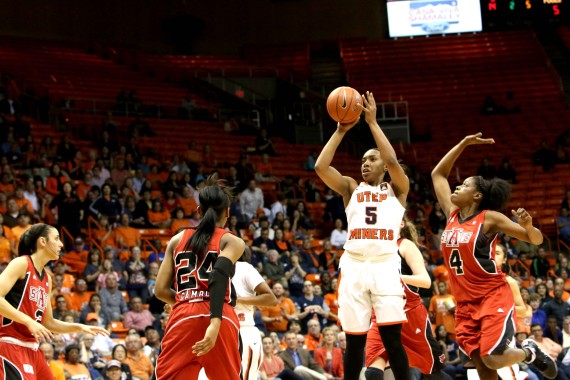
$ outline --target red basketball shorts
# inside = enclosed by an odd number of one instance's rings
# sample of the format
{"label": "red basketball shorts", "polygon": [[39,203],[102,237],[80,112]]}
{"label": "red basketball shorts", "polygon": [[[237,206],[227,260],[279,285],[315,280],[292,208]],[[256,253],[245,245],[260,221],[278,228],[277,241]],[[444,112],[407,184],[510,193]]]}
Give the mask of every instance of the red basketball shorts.
{"label": "red basketball shorts", "polygon": [[36,350],[15,344],[4,342],[0,342],[0,376],[5,375],[6,380],[35,380],[52,379],[53,375],[50,370],[44,355],[40,349]]}

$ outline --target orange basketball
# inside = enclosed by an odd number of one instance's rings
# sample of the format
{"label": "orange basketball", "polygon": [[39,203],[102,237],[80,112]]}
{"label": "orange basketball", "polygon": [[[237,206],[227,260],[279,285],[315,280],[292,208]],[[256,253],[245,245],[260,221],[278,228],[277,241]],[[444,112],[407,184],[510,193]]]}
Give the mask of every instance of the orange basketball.
{"label": "orange basketball", "polygon": [[345,87],[338,87],[330,93],[327,99],[327,110],[332,119],[342,124],[348,124],[353,122],[359,118],[362,112],[362,108],[356,105],[361,102],[361,96],[354,88],[343,86]]}

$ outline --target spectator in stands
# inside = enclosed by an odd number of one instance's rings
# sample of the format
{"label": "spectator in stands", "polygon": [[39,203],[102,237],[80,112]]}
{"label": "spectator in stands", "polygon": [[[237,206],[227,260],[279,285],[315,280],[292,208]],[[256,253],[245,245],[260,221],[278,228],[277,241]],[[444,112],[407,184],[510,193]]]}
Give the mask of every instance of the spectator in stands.
{"label": "spectator in stands", "polygon": [[567,207],[562,207],[556,221],[559,233],[559,237],[567,244],[570,245],[570,214]]}
{"label": "spectator in stands", "polygon": [[20,211],[18,205],[16,201],[13,197],[9,197],[7,201],[6,211],[4,215],[4,225],[11,229],[18,224],[18,218]]}
{"label": "spectator in stands", "polygon": [[271,156],[277,156],[273,141],[268,137],[267,129],[263,128],[259,130],[259,134],[256,138],[255,143],[255,154],[261,155],[265,153]]}
{"label": "spectator in stands", "polygon": [[69,312],[67,304],[67,299],[63,295],[59,295],[55,297],[55,308],[53,308],[53,318],[62,321],[65,314],[69,313]]}
{"label": "spectator in stands", "polygon": [[87,263],[88,256],[88,252],[85,248],[84,242],[81,237],[77,237],[74,241],[74,248],[66,253],[60,260],[61,261],[66,264],[69,272],[77,274],[83,274],[85,270]]}
{"label": "spectator in stands", "polygon": [[465,375],[466,373],[459,354],[459,345],[446,330],[445,325],[437,325],[435,329],[435,338],[440,345],[445,355],[445,366],[443,371],[453,379],[455,379],[457,374]]}
{"label": "spectator in stands", "polygon": [[121,364],[121,370],[125,375],[125,379],[128,380],[132,380],[132,374],[129,365],[125,363],[125,359],[127,358],[127,350],[124,344],[118,344],[113,348],[112,353],[112,360],[116,360],[120,362]]}
{"label": "spectator in stands", "polygon": [[125,161],[126,160],[122,159],[115,160],[113,169],[111,171],[111,180],[114,185],[119,189],[124,184],[126,179],[132,176],[130,172],[125,166]]}
{"label": "spectator in stands", "polygon": [[319,264],[320,264],[318,254],[313,250],[312,246],[313,238],[310,236],[305,236],[300,250],[299,249],[300,261],[301,265],[305,273],[314,274],[318,272]]}
{"label": "spectator in stands", "polygon": [[83,364],[79,362],[80,347],[77,344],[73,343],[66,346],[65,351],[65,361],[63,364],[64,371],[68,374],[70,378],[81,379],[91,379],[91,377],[88,368]]}
{"label": "spectator in stands", "polygon": [[156,360],[161,351],[161,338],[158,332],[155,328],[151,326],[147,326],[144,331],[144,334],[146,339],[146,343],[143,349],[144,354],[152,361],[153,367],[156,363]]}
{"label": "spectator in stands", "polygon": [[496,173],[497,177],[505,180],[511,183],[517,183],[516,180],[516,172],[510,163],[510,161],[508,158],[504,158]]}
{"label": "spectator in stands", "polygon": [[307,334],[305,334],[304,343],[304,347],[312,354],[314,354],[315,349],[322,344],[323,337],[321,333],[321,325],[315,318],[307,322]]}
{"label": "spectator in stands", "polygon": [[141,246],[141,236],[139,230],[130,226],[130,220],[128,214],[122,214],[120,219],[121,225],[115,229],[115,233],[118,249],[129,249],[136,246],[139,247]]}
{"label": "spectator in stands", "polygon": [[533,161],[535,165],[541,165],[545,172],[550,170],[554,168],[557,159],[556,156],[556,152],[550,148],[547,142],[543,140],[541,143],[540,148],[534,153],[533,157]]}
{"label": "spectator in stands", "polygon": [[324,371],[314,360],[308,351],[302,348],[298,348],[299,346],[296,334],[290,331],[285,334],[285,342],[288,348],[278,354],[283,361],[286,368],[295,372],[295,374],[299,375],[303,378],[308,379],[323,380],[327,379]]}
{"label": "spectator in stands", "polygon": [[274,240],[277,252],[282,256],[284,255],[287,256],[289,255],[292,249],[292,247],[289,241],[285,239],[285,237],[282,229],[278,229],[276,230],[275,231],[275,238]]}
{"label": "spectator in stands", "polygon": [[110,222],[113,223],[117,221],[119,217],[122,207],[119,202],[115,195],[113,194],[111,186],[108,184],[104,184],[102,188],[102,194],[91,204],[90,208],[93,213],[99,217],[102,215],[108,216]]}
{"label": "spectator in stands", "polygon": [[303,269],[301,265],[300,256],[299,252],[293,251],[290,256],[290,269],[285,272],[285,277],[288,282],[288,287],[291,297],[295,299],[302,296],[303,292],[304,284],[304,279],[307,274]]}
{"label": "spectator in stands", "polygon": [[261,230],[260,235],[258,238],[254,239],[252,243],[251,248],[254,254],[258,253],[260,249],[261,244],[266,244],[268,249],[271,250],[275,250],[276,249],[275,242],[269,237],[270,233],[269,228],[265,228]]}
{"label": "spectator in stands", "polygon": [[537,256],[533,259],[530,270],[533,277],[538,278],[546,279],[548,272],[550,269],[550,264],[546,256],[546,252],[541,246],[538,250]]}
{"label": "spectator in stands", "polygon": [[154,368],[149,358],[144,353],[142,350],[142,346],[140,336],[135,334],[132,334],[127,336],[125,340],[127,352],[127,356],[124,360],[124,363],[129,365],[132,375],[142,380],[149,380],[153,374]]}
{"label": "spectator in stands", "polygon": [[283,264],[279,259],[279,254],[277,250],[271,250],[267,251],[267,261],[263,267],[263,274],[265,274],[272,283],[278,282],[286,286],[286,281],[284,276],[285,268]]}
{"label": "spectator in stands", "polygon": [[31,227],[30,220],[31,222],[31,216],[26,212],[20,212],[17,219],[18,224],[11,229],[10,242],[13,256],[18,256],[18,245],[20,240],[20,236]]}
{"label": "spectator in stands", "polygon": [[141,257],[141,250],[139,246],[133,246],[131,249],[131,256],[129,261],[125,265],[125,269],[127,273],[127,290],[131,300],[135,297],[140,297],[143,303],[147,303],[148,293],[147,283],[148,269],[148,265]]}
{"label": "spectator in stands", "polygon": [[153,315],[148,310],[143,308],[143,300],[139,297],[133,297],[130,302],[131,310],[124,315],[124,326],[127,328],[133,328],[139,331],[139,333],[143,333],[148,326],[152,326],[155,319]]}
{"label": "spectator in stands", "polygon": [[532,315],[532,324],[537,324],[541,326],[541,328],[546,329],[546,324],[547,316],[545,311],[540,308],[541,300],[540,294],[535,293],[531,293],[529,299],[529,303],[532,309],[533,314]]}
{"label": "spectator in stands", "polygon": [[433,296],[430,303],[429,308],[430,319],[438,325],[444,325],[447,334],[448,332],[453,339],[455,336],[455,321],[454,314],[456,303],[454,296],[448,293],[448,286],[446,282],[440,281],[438,284],[438,289],[439,293]]}
{"label": "spectator in stands", "polygon": [[269,154],[263,153],[261,156],[261,162],[256,165],[256,169],[255,178],[257,182],[271,182],[275,183],[280,181],[279,177],[275,176],[273,167],[269,160]]}
{"label": "spectator in stands", "polygon": [[334,222],[334,228],[331,234],[330,238],[330,242],[334,248],[338,249],[342,249],[347,239],[347,231],[344,227],[341,219],[337,218]]}
{"label": "spectator in stands", "polygon": [[316,318],[322,327],[326,326],[326,320],[328,316],[328,308],[325,304],[323,298],[314,295],[314,285],[310,280],[305,280],[303,286],[303,295],[296,300],[300,308],[300,313],[298,314],[298,318],[301,322],[302,330],[305,334],[307,331],[307,323],[311,320]]}
{"label": "spectator in stands", "polygon": [[244,184],[238,188],[245,188],[248,186],[250,181],[255,179],[255,175],[256,171],[254,165],[250,162],[247,154],[241,154],[239,161],[235,165],[237,173],[237,177],[239,181],[239,184]]}
{"label": "spectator in stands", "polygon": [[[90,334],[84,334],[79,337],[80,355],[79,361],[86,365],[93,379],[96,379],[101,377],[106,365],[106,363],[103,359],[101,354],[97,350],[93,349],[94,339],[94,335]],[[110,355],[110,350],[106,353]]]}
{"label": "spectator in stands", "polygon": [[277,306],[261,307],[262,319],[267,330],[282,333],[286,332],[289,321],[296,320],[297,318],[295,306],[291,298],[285,296],[285,291],[283,286],[280,282],[275,282],[272,287],[273,293],[277,299]]}
{"label": "spectator in stands", "polygon": [[83,306],[80,313],[79,319],[81,323],[89,323],[89,319],[94,319],[92,318],[97,317],[97,325],[101,327],[106,328],[109,332],[111,329],[111,320],[110,315],[107,310],[102,308],[102,304],[100,294],[95,293],[90,296],[89,303]]}
{"label": "spectator in stands", "polygon": [[39,349],[42,351],[54,378],[54,380],[65,380],[65,377],[63,367],[60,361],[54,360],[54,356],[55,352],[53,344],[48,342],[44,342],[40,344]]}
{"label": "spectator in stands", "polygon": [[337,324],[338,318],[338,295],[337,297],[338,279],[334,277],[331,281],[331,292],[325,293],[324,298],[325,303],[329,309],[327,326],[333,325]]}
{"label": "spectator in stands", "polygon": [[150,223],[154,228],[168,229],[172,223],[172,217],[169,211],[165,208],[163,203],[159,200],[153,200],[153,208],[147,212],[147,216]]}
{"label": "spectator in stands", "polygon": [[272,337],[268,336],[262,337],[263,359],[259,369],[261,378],[262,380],[269,379],[280,379],[303,380],[303,377],[296,374],[291,370],[285,368],[283,360],[278,356],[274,354],[274,345]]}
{"label": "spectator in stands", "polygon": [[269,233],[268,237],[270,240],[274,240],[275,236],[275,232],[270,226],[269,220],[267,216],[262,214],[259,218],[257,223],[253,222],[250,225],[250,230],[252,229],[254,230],[253,234],[253,238],[255,239],[261,236],[261,234],[262,230],[267,229]]}
{"label": "spectator in stands", "polygon": [[115,275],[107,275],[106,280],[106,287],[99,292],[101,300],[101,304],[102,308],[106,310],[109,314],[112,321],[123,321],[123,314],[127,312],[128,308],[125,300],[122,294],[118,289],[118,283]]}
{"label": "spectator in stands", "polygon": [[241,214],[251,220],[256,216],[258,209],[263,208],[264,204],[264,200],[263,193],[261,189],[257,187],[257,182],[254,180],[250,180],[247,188],[242,192],[240,196]]}
{"label": "spectator in stands", "polygon": [[323,368],[326,373],[335,378],[344,378],[343,354],[341,349],[336,346],[337,340],[336,333],[332,327],[327,327],[323,329],[323,343],[321,347],[315,349],[314,354],[314,358],[318,365]]}
{"label": "spectator in stands", "polygon": [[55,196],[49,206],[56,217],[58,221],[58,228],[65,227],[73,237],[78,237],[81,231],[80,226],[84,216],[84,212],[81,201],[73,190],[73,186],[70,181],[66,181],[62,187],[62,191]]}
{"label": "spectator in stands", "polygon": [[87,284],[84,278],[78,278],[75,282],[74,290],[68,295],[69,303],[68,308],[73,311],[77,316],[84,306],[88,304],[92,293],[87,291]]}
{"label": "spectator in stands", "polygon": [[570,314],[570,304],[562,300],[563,287],[554,287],[554,297],[550,300],[544,303],[541,308],[546,312],[547,318],[553,315],[556,317],[558,327],[562,328],[563,319]]}
{"label": "spectator in stands", "polygon": [[319,272],[334,273],[338,272],[339,264],[340,259],[338,250],[333,250],[332,243],[328,240],[323,241],[323,251],[318,255],[319,263]]}
{"label": "spectator in stands", "polygon": [[556,315],[549,315],[547,318],[547,325],[545,330],[543,330],[544,332],[544,337],[548,338],[557,343],[561,345],[562,345],[562,331],[560,327],[559,327],[557,323],[557,319]]}
{"label": "spectator in stands", "polygon": [[163,249],[163,245],[161,240],[159,239],[155,239],[152,243],[155,249],[149,256],[148,259],[149,264],[149,268],[152,263],[157,263],[161,264],[164,259],[165,253]]}

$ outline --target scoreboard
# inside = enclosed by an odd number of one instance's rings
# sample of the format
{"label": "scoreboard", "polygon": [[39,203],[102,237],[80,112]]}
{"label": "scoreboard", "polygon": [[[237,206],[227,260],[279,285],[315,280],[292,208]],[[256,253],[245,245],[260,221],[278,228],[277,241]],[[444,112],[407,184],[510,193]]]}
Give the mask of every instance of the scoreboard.
{"label": "scoreboard", "polygon": [[570,9],[568,9],[569,0],[481,0],[481,5],[484,23],[488,25],[506,25],[529,24],[538,24],[548,22],[557,22],[570,19]]}

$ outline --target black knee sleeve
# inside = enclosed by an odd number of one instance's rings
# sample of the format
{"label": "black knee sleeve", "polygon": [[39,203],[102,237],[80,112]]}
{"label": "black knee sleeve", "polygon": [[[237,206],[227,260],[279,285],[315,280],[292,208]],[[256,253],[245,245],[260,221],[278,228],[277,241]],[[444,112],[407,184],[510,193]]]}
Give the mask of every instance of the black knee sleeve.
{"label": "black knee sleeve", "polygon": [[384,378],[384,371],[378,368],[370,367],[366,369],[365,374],[365,379],[368,380],[383,380]]}
{"label": "black knee sleeve", "polygon": [[364,363],[364,351],[367,337],[366,334],[360,335],[356,335],[346,334],[346,339],[347,345],[344,360],[345,380],[358,380]]}

